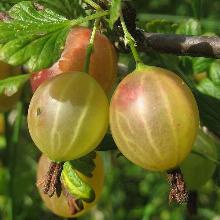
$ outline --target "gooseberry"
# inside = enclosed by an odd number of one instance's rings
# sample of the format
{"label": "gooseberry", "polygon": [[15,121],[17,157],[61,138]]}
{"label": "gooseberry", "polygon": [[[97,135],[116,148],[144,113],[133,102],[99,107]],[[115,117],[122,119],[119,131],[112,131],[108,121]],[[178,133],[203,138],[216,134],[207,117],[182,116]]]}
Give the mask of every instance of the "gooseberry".
{"label": "gooseberry", "polygon": [[46,80],[47,80],[51,79],[53,76],[57,76],[56,75],[49,67],[48,69],[44,69],[38,72],[32,74],[31,77],[31,87],[33,92],[35,92],[38,87]]}
{"label": "gooseberry", "polygon": [[[52,77],[61,73],[72,71],[83,71],[84,61],[85,63],[86,52],[87,46],[88,46],[91,34],[91,29],[84,27],[76,27],[71,30],[66,40],[65,47],[61,56],[59,60],[51,67],[43,70],[34,74],[31,79],[32,90],[35,91],[40,84],[47,79],[52,78]],[[92,53],[90,61],[89,74],[95,78],[100,85],[101,85],[105,92],[109,92],[113,85],[116,78],[117,68],[117,55],[115,50],[111,43],[106,36],[97,32],[95,37],[93,53]]]}
{"label": "gooseberry", "polygon": [[[77,171],[81,179],[91,186],[95,192],[95,199],[93,202],[89,203],[83,202],[84,209],[79,212],[73,215],[72,216],[71,211],[68,205],[68,203],[67,199],[63,193],[64,192],[62,192],[60,197],[55,196],[51,197],[51,198],[46,195],[39,188],[39,193],[47,208],[55,214],[62,217],[77,217],[82,215],[89,211],[97,202],[98,201],[102,191],[104,182],[104,169],[102,160],[98,153],[97,155],[96,153],[95,164],[95,168],[92,173],[92,177],[88,177],[81,173]],[[42,155],[40,159],[38,164],[37,175],[37,182],[41,182],[41,181],[45,175],[46,175],[51,161],[50,162],[49,158],[44,155]]]}
{"label": "gooseberry", "polygon": [[199,117],[197,105],[191,91],[181,78],[174,73],[165,69],[154,67],[143,66],[125,77],[118,86],[115,91],[111,100],[110,109],[110,124],[112,135],[119,149],[125,157],[134,163],[146,169],[156,171],[168,170],[177,166],[184,160],[189,153],[195,140],[199,123]]}
{"label": "gooseberry", "polygon": [[28,112],[28,126],[30,134],[34,142],[39,149],[52,160],[58,162],[72,160],[83,156],[95,149],[104,136],[108,127],[108,113],[109,107],[108,100],[102,88],[89,74],[78,72],[71,72],[58,75],[50,80],[44,82],[35,92],[31,100]]}
{"label": "gooseberry", "polygon": [[[20,96],[20,91],[19,91],[12,95],[8,94],[1,94],[0,97],[0,112],[4,112],[10,110],[15,104],[18,100]],[[8,64],[1,61],[0,62],[0,80],[2,80],[14,74],[19,70],[13,67]]]}
{"label": "gooseberry", "polygon": [[205,157],[209,157],[216,160],[217,158],[217,151],[215,142],[213,138],[212,138],[201,130],[200,129],[195,143],[193,146],[193,151],[195,152],[190,153],[180,166],[181,170],[183,174],[186,185],[188,190],[193,191],[197,190],[207,182],[212,176],[216,168],[216,164],[212,161]]}

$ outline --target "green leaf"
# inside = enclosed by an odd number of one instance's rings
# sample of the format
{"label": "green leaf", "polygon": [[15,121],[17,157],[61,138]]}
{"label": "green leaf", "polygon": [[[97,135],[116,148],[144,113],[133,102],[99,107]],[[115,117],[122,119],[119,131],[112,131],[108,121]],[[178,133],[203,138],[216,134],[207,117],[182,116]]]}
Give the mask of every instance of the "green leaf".
{"label": "green leaf", "polygon": [[195,19],[189,19],[181,23],[179,27],[176,32],[177,34],[190,35],[201,35],[201,25],[199,21]]}
{"label": "green leaf", "polygon": [[176,71],[180,77],[184,80],[192,91],[196,99],[199,111],[200,117],[202,124],[206,126],[209,130],[214,132],[216,133],[220,133],[220,100],[211,96],[205,94],[199,91],[195,86],[195,85],[189,77],[188,77],[180,71]]}
{"label": "green leaf", "polygon": [[10,7],[9,3],[5,2],[0,2],[0,11],[2,12],[3,11],[7,11]]}
{"label": "green leaf", "polygon": [[213,61],[213,59],[200,57],[198,58],[192,58],[193,68],[193,73],[198,74],[196,73],[208,72],[211,64]]}
{"label": "green leaf", "polygon": [[84,181],[74,169],[74,167],[70,161],[68,161],[64,163],[62,172],[61,177],[62,185],[63,183],[65,190],[66,188],[67,192],[74,196],[74,198],[83,200],[90,203],[90,202],[94,201],[95,197],[95,193],[92,187]]}
{"label": "green leaf", "polygon": [[[11,184],[9,188],[13,193],[13,199],[15,204],[14,208],[16,213],[22,213],[22,218],[18,218],[21,219],[36,219],[35,216],[38,215],[34,213],[35,209],[40,210],[41,203],[41,199],[38,194],[37,190],[33,190],[35,181],[36,183],[36,172],[37,158],[39,158],[39,152],[33,144],[33,142],[29,136],[27,125],[26,117],[24,115],[22,118],[22,124],[19,139],[19,143],[13,146],[10,146],[14,154],[9,156],[7,151],[3,158],[8,158],[9,166],[14,170],[10,172]],[[11,133],[7,133],[8,139],[9,143],[11,138]],[[28,197],[30,203],[25,202]],[[32,215],[30,218],[28,216]]]}
{"label": "green leaf", "polygon": [[55,13],[49,9],[37,10],[32,3],[28,1],[24,1],[15,5],[10,9],[9,14],[13,19],[6,22],[0,22],[0,59],[10,64],[15,65],[20,65],[24,64],[32,71],[36,71],[47,67],[52,65],[59,57],[65,42],[66,37],[70,29],[71,25],[70,21],[63,17]]}
{"label": "green leaf", "polygon": [[194,90],[194,94],[198,105],[200,116],[202,122],[209,130],[214,132],[216,133],[220,133],[220,100],[208,95],[202,93],[198,91]]}
{"label": "green leaf", "polygon": [[220,63],[217,61],[216,61],[212,63],[210,67],[209,74],[210,79],[217,85],[220,86]]}
{"label": "green leaf", "polygon": [[191,153],[199,156],[212,162],[216,164],[216,165],[220,165],[220,161],[216,159],[213,158],[213,157],[203,153],[201,153],[195,150],[191,150],[193,151]]}
{"label": "green leaf", "polygon": [[114,24],[118,19],[120,15],[121,7],[121,0],[113,0],[111,1],[110,14],[110,19],[109,24],[110,22],[110,27],[113,29]]}
{"label": "green leaf", "polygon": [[[30,2],[32,2],[39,5],[44,7],[49,8],[59,14],[71,19],[76,18],[78,18],[80,15],[85,14],[84,11],[84,9],[82,7],[82,1],[80,0],[38,0],[33,0]],[[25,0],[5,0],[5,2],[1,3],[0,4],[0,10],[1,8],[1,4],[3,9],[8,9],[13,5],[23,1]]]}
{"label": "green leaf", "polygon": [[147,32],[162,33],[168,34],[171,33],[175,33],[177,28],[177,24],[174,23],[163,19],[161,20],[160,20],[156,19],[158,20],[153,20],[148,22],[146,25],[145,29]]}
{"label": "green leaf", "polygon": [[6,141],[5,136],[0,134],[0,150],[4,149],[6,146]]}
{"label": "green leaf", "polygon": [[31,75],[32,74],[24,74],[26,75],[21,75],[13,77],[10,77],[6,79],[2,80],[0,80],[0,95],[3,94],[8,95],[6,96],[11,96],[17,92],[29,79]]}
{"label": "green leaf", "polygon": [[57,0],[38,0],[35,2],[37,2],[51,9],[59,14],[71,19],[76,18],[77,18],[81,15],[84,14],[84,11],[81,5],[81,2],[83,1],[77,0],[61,0],[63,1]]}
{"label": "green leaf", "polygon": [[71,161],[70,162],[71,164],[74,168],[75,169],[86,176],[90,177],[94,176],[92,174],[95,168],[94,158],[95,159],[96,157],[96,153],[94,152],[92,152],[87,155],[81,158]]}
{"label": "green leaf", "polygon": [[192,5],[193,13],[195,18],[200,19],[202,10],[202,0],[192,0]]}
{"label": "green leaf", "polygon": [[198,85],[197,88],[199,91],[210,96],[214,97],[218,99],[220,99],[220,86],[215,85],[209,78],[204,78],[206,79],[201,80]]}
{"label": "green leaf", "polygon": [[9,178],[9,173],[8,169],[4,168],[5,167],[0,167],[0,195],[2,195],[6,194],[8,190],[7,189]]}

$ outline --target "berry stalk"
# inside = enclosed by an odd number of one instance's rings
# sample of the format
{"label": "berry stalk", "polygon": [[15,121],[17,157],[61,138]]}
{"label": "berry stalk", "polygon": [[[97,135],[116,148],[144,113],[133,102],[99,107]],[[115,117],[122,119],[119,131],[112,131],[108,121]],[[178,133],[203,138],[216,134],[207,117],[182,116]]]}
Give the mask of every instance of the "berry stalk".
{"label": "berry stalk", "polygon": [[83,69],[83,72],[89,73],[89,71],[90,59],[94,48],[94,44],[95,36],[99,23],[100,19],[96,19],[94,25],[91,35],[90,39],[86,52],[86,57]]}
{"label": "berry stalk", "polygon": [[137,51],[136,47],[136,43],[134,39],[130,33],[129,32],[126,26],[123,15],[121,12],[120,19],[121,23],[124,34],[125,39],[125,43],[129,45],[130,48],[136,63],[136,67],[137,66],[140,64],[142,65],[143,63]]}

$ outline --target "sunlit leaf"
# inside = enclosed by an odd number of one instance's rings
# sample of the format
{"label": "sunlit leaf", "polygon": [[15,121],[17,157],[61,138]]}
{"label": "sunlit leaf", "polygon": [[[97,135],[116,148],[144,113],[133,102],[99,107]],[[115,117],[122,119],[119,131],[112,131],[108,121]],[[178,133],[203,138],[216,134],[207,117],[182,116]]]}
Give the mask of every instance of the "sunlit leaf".
{"label": "sunlit leaf", "polygon": [[0,95],[3,94],[7,96],[11,96],[17,92],[29,79],[30,78],[30,74],[24,74],[26,75],[22,75],[6,78],[8,79],[0,80]]}
{"label": "sunlit leaf", "polygon": [[116,22],[120,15],[121,7],[121,0],[113,0],[111,1],[110,16],[110,27],[113,28],[115,22]]}
{"label": "sunlit leaf", "polygon": [[10,64],[15,65],[20,65],[25,64],[29,69],[33,71],[45,68],[53,64],[59,57],[63,47],[68,32],[70,28],[70,21],[63,17],[55,13],[49,9],[37,10],[31,2],[25,1],[15,5],[10,9],[9,14],[12,19],[6,22],[0,22],[0,59]]}

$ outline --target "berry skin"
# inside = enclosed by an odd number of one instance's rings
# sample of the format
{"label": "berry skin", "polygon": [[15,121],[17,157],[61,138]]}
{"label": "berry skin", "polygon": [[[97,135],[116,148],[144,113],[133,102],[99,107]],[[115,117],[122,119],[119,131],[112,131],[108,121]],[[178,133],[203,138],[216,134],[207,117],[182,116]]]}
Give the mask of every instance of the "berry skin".
{"label": "berry skin", "polygon": [[59,74],[55,74],[53,70],[49,68],[48,69],[44,69],[38,72],[32,74],[31,79],[31,87],[33,92],[35,92],[40,85],[45,81],[50,79],[55,76]]}
{"label": "berry skin", "polygon": [[[91,29],[84,27],[76,27],[71,30],[66,40],[65,47],[62,53],[60,58],[53,66],[49,68],[33,74],[31,80],[32,90],[35,91],[42,82],[64,72],[77,71],[83,71],[84,64],[86,55],[86,50],[90,39],[91,33]],[[108,38],[98,32],[97,32],[95,37],[93,53],[92,53],[90,61],[89,74],[94,77],[97,81],[102,87],[106,93],[110,92],[114,83],[116,78],[117,68],[117,55],[115,50]]]}
{"label": "berry skin", "polygon": [[89,74],[78,72],[71,72],[69,73],[61,74],[43,83],[35,92],[30,103],[28,114],[28,126],[30,134],[34,142],[39,149],[52,160],[58,162],[76,159],[85,155],[94,150],[101,141],[107,131],[108,125],[108,117],[109,105],[108,100],[103,90],[99,85]]}
{"label": "berry skin", "polygon": [[126,158],[143,168],[154,171],[161,171],[170,169],[179,165],[186,157],[189,153],[195,140],[199,123],[199,117],[197,105],[192,93],[186,84],[175,74],[168,70],[156,67],[148,67],[144,66],[125,77],[117,88],[112,98],[110,106],[110,125],[113,137],[119,149]]}

